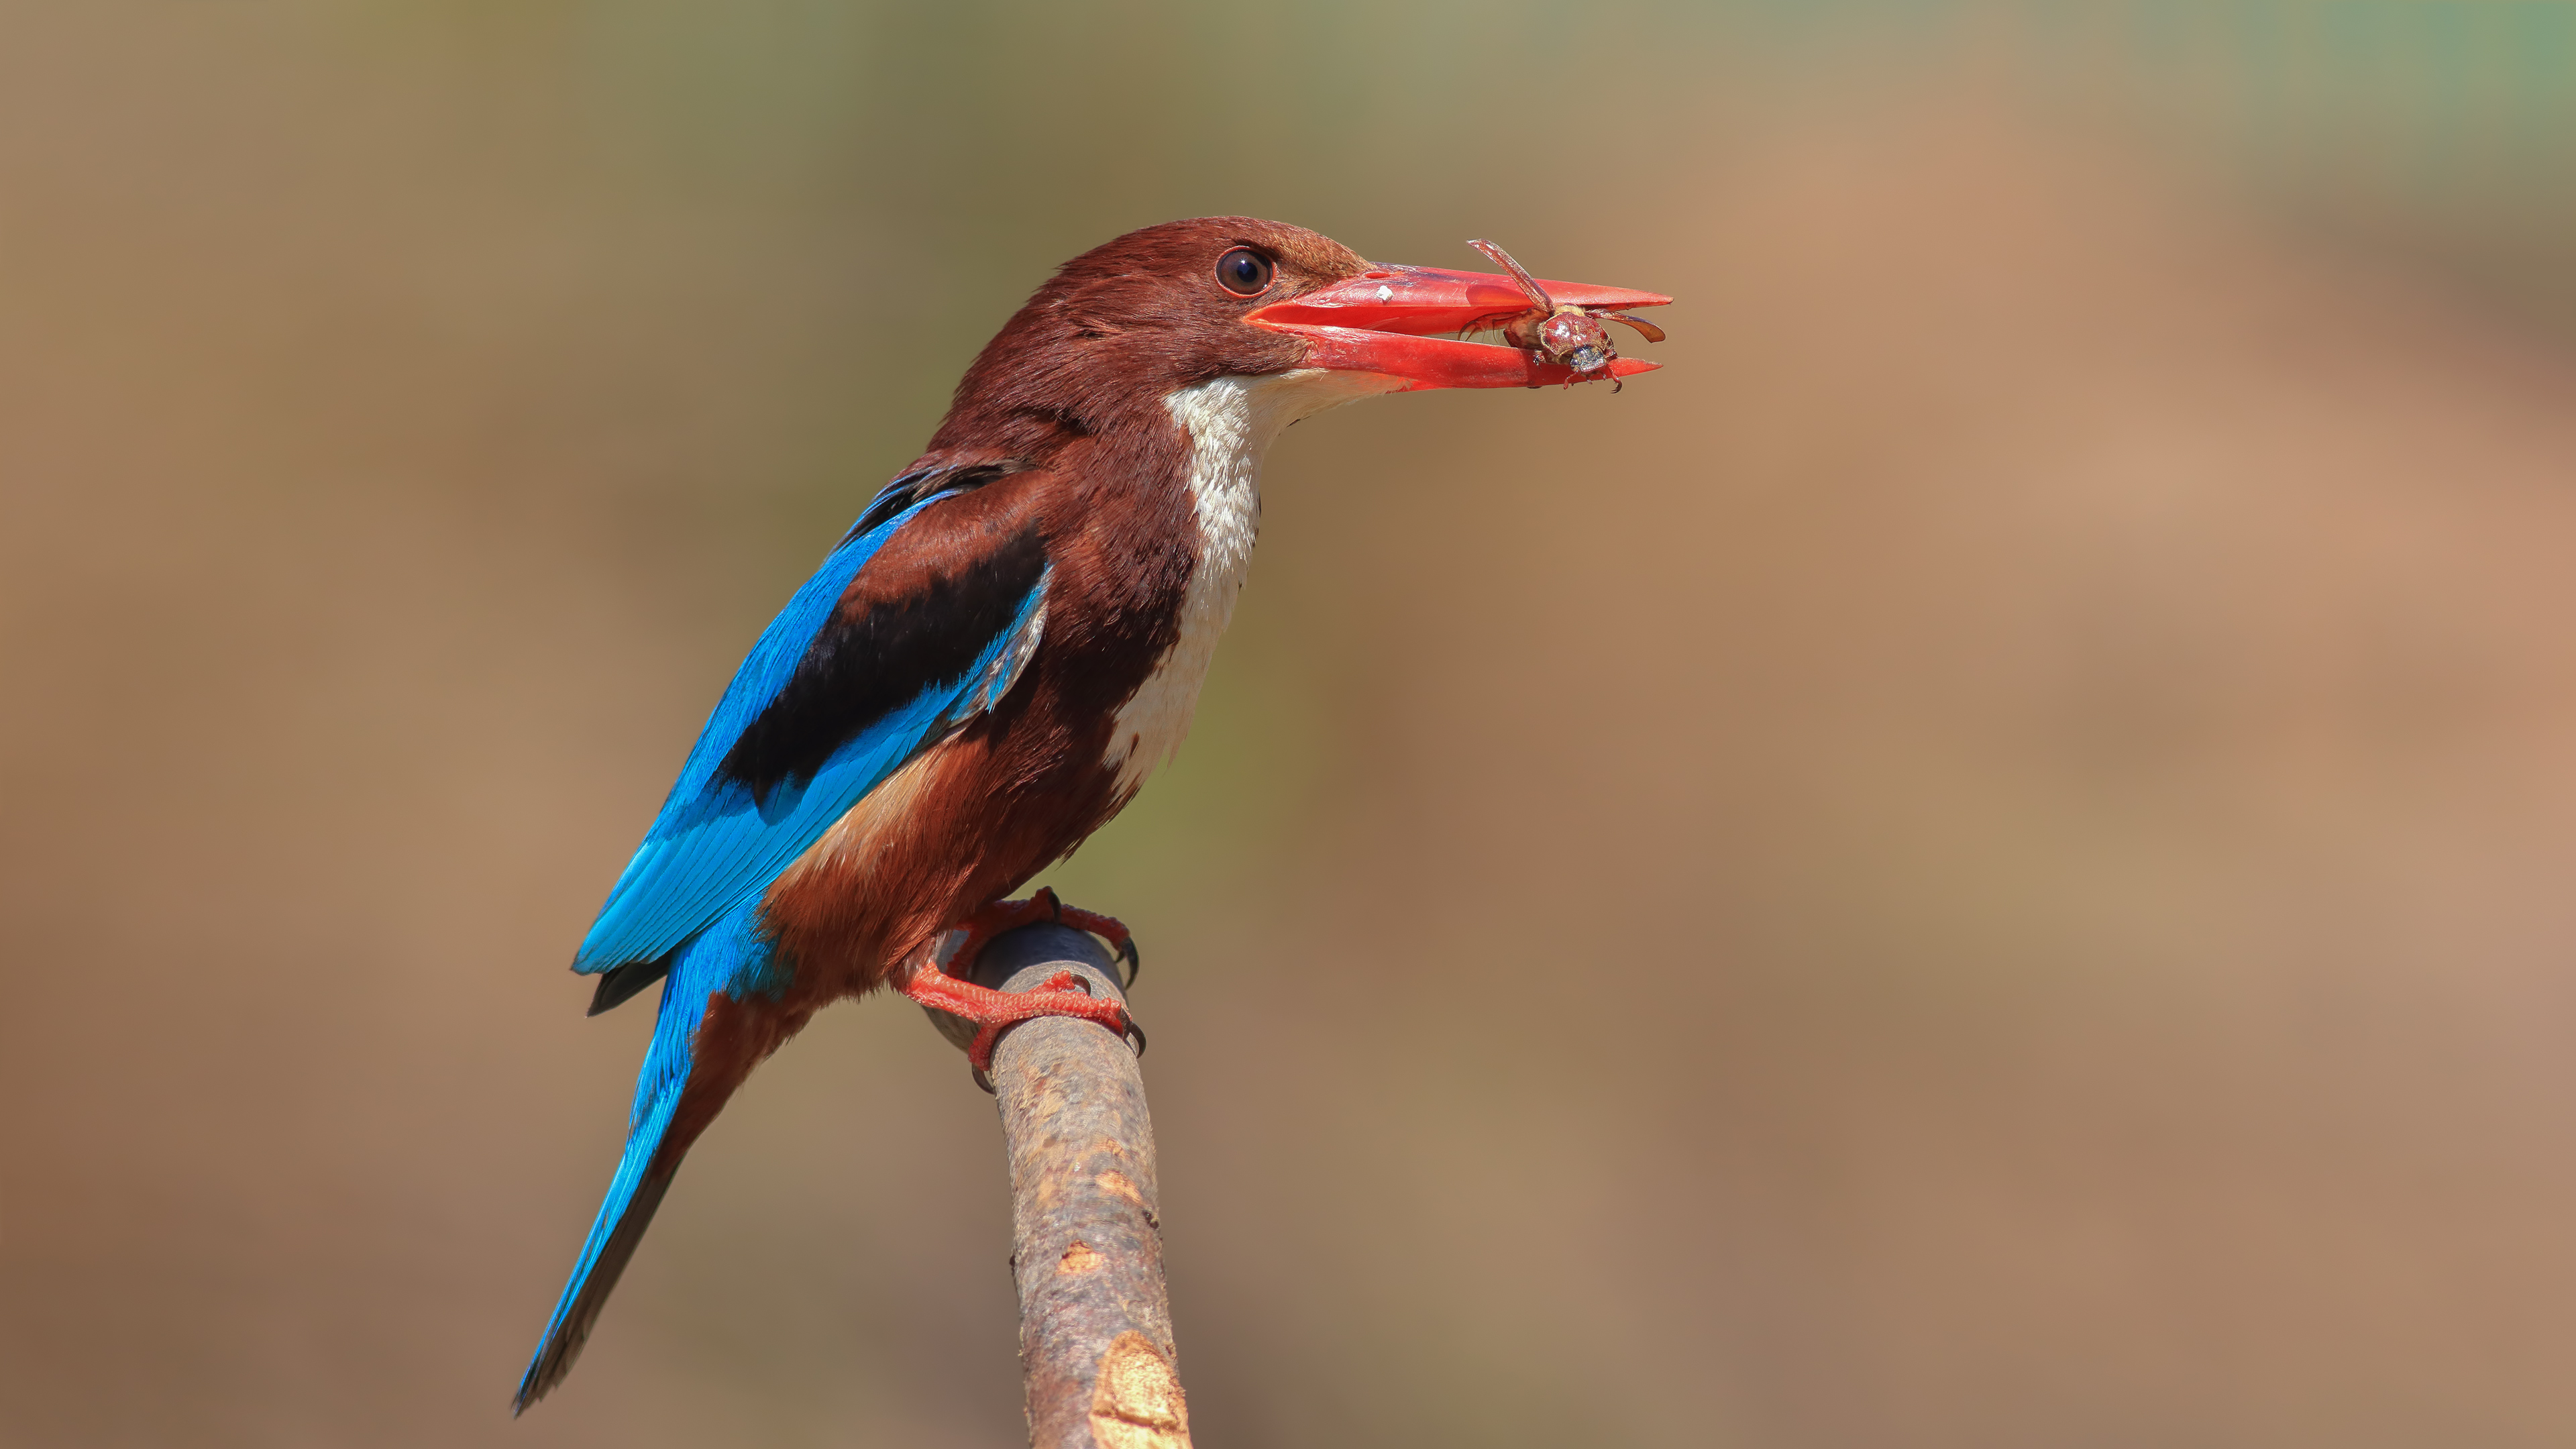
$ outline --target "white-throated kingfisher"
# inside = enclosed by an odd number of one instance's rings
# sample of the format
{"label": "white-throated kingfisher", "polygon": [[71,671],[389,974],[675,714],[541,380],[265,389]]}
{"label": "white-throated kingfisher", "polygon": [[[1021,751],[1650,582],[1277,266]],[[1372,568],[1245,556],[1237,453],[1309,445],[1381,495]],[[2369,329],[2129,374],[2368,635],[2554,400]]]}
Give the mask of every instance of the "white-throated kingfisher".
{"label": "white-throated kingfisher", "polygon": [[[752,1069],[827,1003],[885,985],[976,1027],[969,1060],[981,1072],[1003,1027],[1039,1015],[1077,1015],[1134,1037],[1126,1011],[1064,974],[1036,993],[1002,994],[962,979],[982,940],[1021,921],[1058,915],[1134,953],[1125,929],[1107,918],[1007,896],[1112,818],[1180,744],[1212,654],[1242,587],[1259,520],[1258,476],[1266,448],[1286,424],[1355,398],[1424,388],[1541,386],[1575,377],[1539,353],[1464,339],[1527,311],[1528,295],[1508,276],[1371,264],[1329,238],[1283,223],[1225,216],[1174,222],[1130,233],[1071,261],[1037,291],[973,362],[927,452],[883,489],[754,645],[708,720],[665,803],[578,950],[573,970],[597,977],[593,1014],[663,983],[623,1157],[514,1404],[521,1411],[566,1375],[688,1149]],[[1545,281],[1560,307],[1636,308],[1669,302],[1659,294]],[[1623,359],[1586,377],[1634,374],[1654,365]]]}

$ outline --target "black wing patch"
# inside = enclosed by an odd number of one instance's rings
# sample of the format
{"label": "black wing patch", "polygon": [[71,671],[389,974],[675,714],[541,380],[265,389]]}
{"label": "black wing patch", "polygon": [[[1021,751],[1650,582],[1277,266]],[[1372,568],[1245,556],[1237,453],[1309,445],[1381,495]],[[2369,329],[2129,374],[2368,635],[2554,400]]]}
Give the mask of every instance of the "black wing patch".
{"label": "black wing patch", "polygon": [[876,494],[842,540],[844,546],[885,523],[915,504],[938,496],[969,491],[1001,478],[1029,470],[1034,465],[1024,459],[1006,459],[995,462],[933,468],[896,477]]}
{"label": "black wing patch", "polygon": [[630,962],[613,967],[600,974],[592,1002],[585,1015],[596,1016],[617,1007],[668,975],[677,950],[651,962]]}
{"label": "black wing patch", "polygon": [[1031,592],[1041,584],[1048,562],[1044,539],[1033,522],[994,547],[987,548],[951,572],[932,575],[924,589],[908,598],[871,600],[862,613],[837,612],[822,628],[775,699],[747,726],[719,765],[716,776],[741,782],[763,806],[770,793],[791,779],[812,777],[841,745],[934,685],[950,684],[969,672],[996,639],[1012,628]]}

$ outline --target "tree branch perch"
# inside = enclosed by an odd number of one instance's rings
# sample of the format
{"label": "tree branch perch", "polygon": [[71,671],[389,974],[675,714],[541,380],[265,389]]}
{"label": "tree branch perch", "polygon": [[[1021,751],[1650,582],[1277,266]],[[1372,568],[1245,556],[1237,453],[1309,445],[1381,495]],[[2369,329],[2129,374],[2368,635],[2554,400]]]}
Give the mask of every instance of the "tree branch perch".
{"label": "tree branch perch", "polygon": [[[1090,1022],[1047,1016],[1014,1027],[1001,1038],[990,1074],[1006,1139],[1014,1204],[1014,1274],[1021,1312],[1021,1357],[1033,1449],[1189,1449],[1190,1441],[1164,1280],[1154,1139],[1140,1072],[1127,1043]],[[1059,924],[1017,928],[993,940],[981,953],[970,979],[998,990],[1027,991],[1063,969],[1087,976],[1094,993],[1124,998],[1113,960],[1095,938]],[[932,1014],[945,1034],[965,1024]]]}

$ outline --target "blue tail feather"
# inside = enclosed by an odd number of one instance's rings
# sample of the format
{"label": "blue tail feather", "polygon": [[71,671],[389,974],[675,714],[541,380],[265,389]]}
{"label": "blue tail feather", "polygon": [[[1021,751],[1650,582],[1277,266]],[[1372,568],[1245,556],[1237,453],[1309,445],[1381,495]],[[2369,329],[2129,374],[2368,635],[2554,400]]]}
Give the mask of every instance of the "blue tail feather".
{"label": "blue tail feather", "polygon": [[625,1150],[566,1287],[513,1401],[515,1414],[548,1392],[568,1373],[673,1178],[686,1144],[666,1152],[666,1139],[693,1071],[693,1042],[713,996],[777,995],[790,975],[758,922],[759,898],[755,895],[673,953],[658,1009],[653,1037],[640,1073]]}

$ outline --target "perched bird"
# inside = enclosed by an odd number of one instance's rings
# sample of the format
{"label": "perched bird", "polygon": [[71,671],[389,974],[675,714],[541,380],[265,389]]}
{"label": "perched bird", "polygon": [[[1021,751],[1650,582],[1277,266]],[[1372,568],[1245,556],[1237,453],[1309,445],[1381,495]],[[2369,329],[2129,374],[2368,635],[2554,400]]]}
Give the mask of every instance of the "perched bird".
{"label": "perched bird", "polygon": [[[593,1015],[662,982],[656,1025],[637,1086],[623,1158],[514,1402],[518,1411],[551,1390],[570,1368],[687,1151],[751,1070],[827,1003],[886,985],[977,1028],[968,1056],[980,1073],[1002,1028],[1037,1015],[1074,1015],[1135,1037],[1126,1011],[1063,974],[1038,993],[1002,994],[961,979],[982,941],[1016,923],[1056,915],[1134,954],[1126,929],[1107,918],[1008,895],[1112,818],[1178,745],[1244,578],[1259,519],[1258,475],[1266,447],[1289,422],[1363,396],[1427,388],[1537,386],[1575,376],[1537,353],[1429,334],[1471,332],[1530,306],[1512,277],[1372,264],[1321,234],[1275,222],[1229,217],[1172,222],[1127,234],[1064,265],[972,363],[926,453],[883,489],[760,637],[716,706],[665,803],[578,950],[573,970],[597,977]],[[1546,281],[1557,303],[1606,309],[1661,305],[1664,295]],[[966,932],[944,970],[939,948]],[[1617,375],[1654,366],[1621,358]]]}

